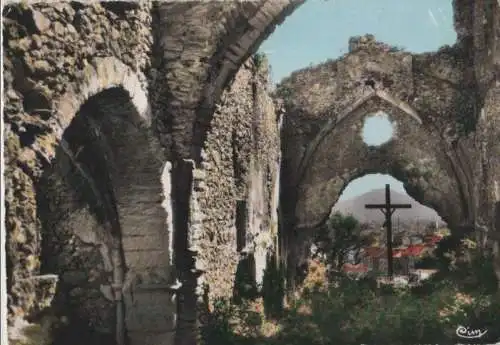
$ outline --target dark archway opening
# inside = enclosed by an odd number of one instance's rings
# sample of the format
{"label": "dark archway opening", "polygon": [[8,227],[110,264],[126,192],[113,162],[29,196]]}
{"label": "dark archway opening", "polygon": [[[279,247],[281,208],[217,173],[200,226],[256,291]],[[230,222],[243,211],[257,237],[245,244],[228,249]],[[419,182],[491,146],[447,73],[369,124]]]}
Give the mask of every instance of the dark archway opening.
{"label": "dark archway opening", "polygon": [[233,291],[233,301],[238,304],[242,303],[245,300],[252,300],[258,296],[258,288],[256,284],[256,279],[255,275],[256,267],[254,255],[252,253],[248,253],[242,257],[238,264],[235,276],[235,279]]}
{"label": "dark archway opening", "polygon": [[[54,334],[56,344],[73,343],[86,343],[107,344],[115,340],[116,326],[116,310],[115,301],[109,300],[100,293],[100,285],[108,284],[113,278],[113,263],[103,261],[100,246],[111,248],[117,242],[121,242],[121,232],[116,200],[112,182],[114,172],[112,169],[114,154],[109,145],[109,137],[105,138],[104,127],[109,115],[119,117],[126,114],[134,109],[128,98],[128,94],[120,88],[105,91],[89,99],[80,109],[64,133],[52,165],[44,174],[37,188],[39,218],[42,224],[42,272],[59,274],[60,278],[56,295],[53,303],[56,316],[63,321]],[[101,239],[91,237],[100,232]],[[121,261],[125,261],[120,248]],[[106,103],[110,108],[102,108]]]}
{"label": "dark archway opening", "polygon": [[246,241],[248,222],[248,217],[247,200],[236,200],[236,214],[235,218],[236,234],[236,243],[237,250],[240,254],[247,244]]}
{"label": "dark archway opening", "polygon": [[[52,165],[45,172],[37,186],[38,214],[42,229],[42,273],[56,273],[60,277],[52,311],[60,321],[54,332],[55,344],[106,344],[123,343],[128,336],[133,345],[138,330],[148,332],[149,328],[142,325],[138,316],[144,309],[152,310],[141,290],[134,286],[139,303],[129,304],[124,286],[127,278],[130,284],[149,284],[151,280],[167,282],[170,274],[168,235],[162,201],[161,167],[163,163],[158,151],[153,150],[154,144],[127,92],[120,87],[105,90],[90,98],[80,109],[64,132]],[[171,301],[171,293],[167,297],[158,295],[155,299]],[[166,303],[162,313],[167,314],[171,309]],[[165,323],[161,328],[171,330],[172,326]],[[168,316],[159,315],[167,321]]]}
{"label": "dark archway opening", "polygon": [[246,200],[236,200],[235,220],[236,234],[236,246],[237,252],[240,257],[235,274],[233,290],[233,301],[238,304],[242,303],[245,300],[251,300],[258,296],[258,289],[256,281],[256,264],[253,251],[256,248],[250,248],[248,241],[249,214],[248,203]]}

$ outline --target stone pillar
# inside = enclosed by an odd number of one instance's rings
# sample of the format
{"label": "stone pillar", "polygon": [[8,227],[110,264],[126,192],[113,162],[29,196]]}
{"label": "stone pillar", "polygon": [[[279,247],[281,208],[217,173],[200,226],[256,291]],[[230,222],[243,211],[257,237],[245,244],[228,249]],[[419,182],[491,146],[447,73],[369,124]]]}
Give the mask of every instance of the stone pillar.
{"label": "stone pillar", "polygon": [[256,278],[257,283],[262,282],[263,272],[266,265],[266,256],[269,240],[265,238],[269,231],[266,227],[265,221],[267,210],[265,209],[266,205],[266,196],[265,189],[266,183],[264,170],[261,164],[257,164],[257,157],[251,157],[248,186],[248,201],[249,215],[248,234],[252,241],[250,250],[252,251],[255,261],[255,272],[252,272],[252,276]]}
{"label": "stone pillar", "polygon": [[500,80],[497,80],[490,89],[485,98],[482,125],[478,134],[484,143],[483,162],[484,169],[487,169],[487,174],[480,183],[486,184],[484,187],[487,192],[488,205],[487,209],[489,221],[488,235],[493,250],[495,274],[500,282],[500,144],[498,140],[500,136]]}
{"label": "stone pillar", "polygon": [[193,169],[193,175],[192,190],[191,194],[190,211],[188,239],[189,252],[192,258],[192,267],[191,271],[194,294],[194,304],[196,321],[194,337],[199,344],[200,340],[200,328],[202,325],[201,318],[207,310],[208,306],[206,302],[206,296],[204,274],[206,268],[206,264],[199,256],[201,249],[199,245],[203,230],[203,222],[205,218],[198,199],[198,195],[206,192],[205,175],[203,164],[201,169]]}
{"label": "stone pillar", "polygon": [[198,258],[199,249],[198,242],[202,229],[203,215],[198,204],[197,193],[204,191],[205,187],[203,171],[194,168],[194,160],[182,160],[176,165],[173,182],[176,190],[176,208],[175,212],[176,220],[175,257],[177,273],[182,285],[179,291],[177,307],[178,318],[175,345],[196,345],[199,340],[199,330],[198,309],[203,302],[203,292],[202,285],[204,264]]}
{"label": "stone pillar", "polygon": [[494,230],[493,230],[497,237],[493,242],[494,267],[495,273],[497,278],[499,282],[499,290],[500,288],[500,239],[498,238],[500,233],[500,182],[494,184],[495,203],[494,206]]}

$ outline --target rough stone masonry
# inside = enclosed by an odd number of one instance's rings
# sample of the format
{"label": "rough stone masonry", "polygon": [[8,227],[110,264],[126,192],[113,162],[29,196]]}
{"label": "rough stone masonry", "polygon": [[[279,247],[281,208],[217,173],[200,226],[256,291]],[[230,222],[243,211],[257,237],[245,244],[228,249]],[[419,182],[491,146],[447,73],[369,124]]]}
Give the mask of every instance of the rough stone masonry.
{"label": "rough stone masonry", "polygon": [[[416,55],[394,50],[368,35],[350,40],[350,52],[340,59],[294,73],[271,94],[266,61],[252,55],[273,30],[304,1],[264,0],[258,1],[170,2],[101,2],[11,3],[3,8],[6,239],[9,337],[12,343],[24,344],[27,332],[42,334],[36,344],[191,344],[198,343],[199,317],[215,298],[231,296],[238,262],[249,255],[256,260],[255,280],[261,282],[267,255],[276,251],[292,273],[300,261],[311,230],[322,222],[344,187],[355,177],[371,172],[387,172],[402,180],[414,198],[435,208],[457,232],[465,228],[484,235],[496,254],[497,274],[500,278],[499,240],[500,226],[500,8],[495,0],[454,0],[457,43],[433,53]],[[367,148],[357,136],[365,115],[380,110],[388,112],[396,125],[396,135],[386,146]]]}

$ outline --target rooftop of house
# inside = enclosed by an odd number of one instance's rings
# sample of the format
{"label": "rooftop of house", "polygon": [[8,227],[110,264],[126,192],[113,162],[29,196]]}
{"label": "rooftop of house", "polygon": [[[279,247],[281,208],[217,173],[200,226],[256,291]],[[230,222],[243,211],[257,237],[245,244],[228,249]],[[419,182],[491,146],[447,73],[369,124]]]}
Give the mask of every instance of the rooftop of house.
{"label": "rooftop of house", "polygon": [[[393,258],[408,257],[417,257],[423,254],[426,250],[434,248],[436,243],[440,241],[433,237],[432,240],[417,244],[412,244],[405,246],[403,246],[393,249]],[[366,257],[375,258],[385,258],[387,251],[385,247],[372,246],[362,249],[362,255]]]}
{"label": "rooftop of house", "polygon": [[434,244],[436,244],[443,239],[443,236],[438,234],[434,234],[429,236],[429,235],[424,237],[424,239],[425,243]]}
{"label": "rooftop of house", "polygon": [[412,257],[420,256],[428,246],[425,244],[416,244],[412,245],[407,246],[409,247],[404,248],[401,254],[403,255],[401,256],[414,256]]}

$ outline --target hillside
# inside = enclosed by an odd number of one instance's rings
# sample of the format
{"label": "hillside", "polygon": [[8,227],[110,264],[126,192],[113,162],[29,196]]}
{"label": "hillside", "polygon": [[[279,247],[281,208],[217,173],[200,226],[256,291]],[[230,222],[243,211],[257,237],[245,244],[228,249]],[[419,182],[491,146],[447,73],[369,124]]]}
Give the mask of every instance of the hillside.
{"label": "hillside", "polygon": [[[344,214],[352,214],[362,222],[379,222],[383,223],[385,219],[381,211],[374,209],[366,209],[364,204],[383,204],[385,201],[385,188],[373,190],[348,200],[344,200],[337,203],[333,208],[334,212],[338,211]],[[391,189],[391,203],[403,203],[412,205],[412,209],[397,209],[393,215],[393,222],[397,222],[398,218],[400,222],[416,221],[417,220],[424,222],[436,221],[436,219],[441,220],[439,216],[434,210],[419,203],[406,194],[399,193]]]}

